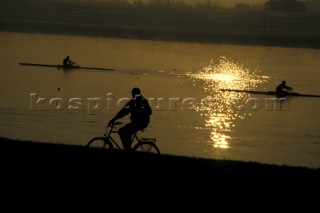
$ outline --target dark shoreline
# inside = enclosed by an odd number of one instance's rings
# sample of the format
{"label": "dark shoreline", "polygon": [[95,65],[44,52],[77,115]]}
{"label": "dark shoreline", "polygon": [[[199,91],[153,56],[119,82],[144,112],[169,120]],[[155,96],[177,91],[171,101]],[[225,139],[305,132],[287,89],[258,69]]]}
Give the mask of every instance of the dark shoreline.
{"label": "dark shoreline", "polygon": [[64,35],[72,35],[96,37],[118,38],[152,40],[192,42],[220,44],[255,45],[319,49],[320,45],[320,30],[317,26],[320,22],[320,17],[317,13],[305,12],[275,12],[259,10],[241,10],[217,8],[160,7],[142,5],[132,5],[124,3],[119,5],[103,3],[99,4],[84,2],[80,4],[73,2],[61,2],[31,0],[27,1],[13,0],[0,3],[0,32],[19,32]]}
{"label": "dark shoreline", "polygon": [[306,37],[267,35],[268,36],[260,35],[245,35],[241,34],[237,35],[218,33],[210,33],[198,31],[199,32],[179,31],[179,29],[170,30],[164,29],[137,28],[105,26],[86,26],[66,24],[65,25],[36,22],[12,21],[7,21],[0,24],[0,31],[5,32],[30,33],[36,33],[56,35],[66,35],[110,38],[127,39],[132,39],[156,41],[165,41],[184,42],[199,43],[220,44],[243,45],[275,47],[301,48],[320,49],[320,41],[319,37]]}
{"label": "dark shoreline", "polygon": [[[178,199],[173,204],[182,203],[185,207],[209,200],[214,201],[214,209],[251,210],[259,212],[271,212],[281,210],[295,210],[320,209],[316,202],[318,198],[317,194],[320,189],[320,169],[312,169],[300,167],[268,165],[259,163],[224,160],[217,160],[165,155],[157,155],[142,153],[128,153],[121,151],[93,150],[86,147],[26,141],[12,140],[1,137],[0,141],[2,180],[6,179],[5,182],[11,183],[11,187],[20,190],[35,190],[46,194],[62,190],[75,196],[89,197],[90,193],[108,193],[111,197],[124,196],[134,198],[144,196],[144,200],[165,199],[170,203],[170,199]],[[192,199],[194,203],[184,203]],[[35,189],[35,185],[44,187]],[[203,203],[201,207],[210,206]],[[230,204],[236,202],[236,206]]]}

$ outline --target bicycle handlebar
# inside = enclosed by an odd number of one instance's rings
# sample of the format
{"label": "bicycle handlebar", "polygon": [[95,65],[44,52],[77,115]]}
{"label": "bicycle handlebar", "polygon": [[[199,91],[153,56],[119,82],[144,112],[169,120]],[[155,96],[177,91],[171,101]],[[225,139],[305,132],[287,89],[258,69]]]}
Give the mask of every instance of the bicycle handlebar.
{"label": "bicycle handlebar", "polygon": [[108,125],[109,126],[114,126],[123,124],[123,122],[117,121]]}

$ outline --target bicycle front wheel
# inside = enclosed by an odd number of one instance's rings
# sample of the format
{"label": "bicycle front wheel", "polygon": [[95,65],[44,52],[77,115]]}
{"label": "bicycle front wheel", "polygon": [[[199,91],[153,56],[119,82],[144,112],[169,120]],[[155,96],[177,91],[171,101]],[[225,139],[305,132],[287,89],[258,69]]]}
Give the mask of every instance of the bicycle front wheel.
{"label": "bicycle front wheel", "polygon": [[112,143],[105,137],[96,137],[92,139],[87,143],[87,147],[94,148],[111,149],[113,149],[114,148]]}
{"label": "bicycle front wheel", "polygon": [[140,142],[136,144],[133,148],[135,151],[141,152],[145,152],[157,154],[160,154],[160,150],[159,149],[154,142],[150,142],[144,141],[146,142]]}

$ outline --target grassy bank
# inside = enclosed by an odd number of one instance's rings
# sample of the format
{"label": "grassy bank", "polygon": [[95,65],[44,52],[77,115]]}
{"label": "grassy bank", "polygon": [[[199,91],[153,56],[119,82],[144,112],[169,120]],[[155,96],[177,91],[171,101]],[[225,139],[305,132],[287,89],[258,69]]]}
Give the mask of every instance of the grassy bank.
{"label": "grassy bank", "polygon": [[136,199],[152,202],[160,208],[169,205],[179,205],[183,208],[200,205],[199,209],[213,205],[215,209],[253,210],[259,212],[269,212],[281,210],[307,210],[313,208],[319,208],[316,201],[320,186],[320,170],[298,167],[269,165],[251,162],[206,159],[166,155],[155,155],[143,153],[128,153],[121,151],[95,150],[86,147],[12,140],[1,138],[0,142],[2,177],[3,183],[10,183],[10,191],[26,193],[31,191],[40,195],[58,193],[61,198],[66,198],[70,195],[86,199],[99,198],[99,192],[103,198],[111,200],[128,199],[132,201]]}

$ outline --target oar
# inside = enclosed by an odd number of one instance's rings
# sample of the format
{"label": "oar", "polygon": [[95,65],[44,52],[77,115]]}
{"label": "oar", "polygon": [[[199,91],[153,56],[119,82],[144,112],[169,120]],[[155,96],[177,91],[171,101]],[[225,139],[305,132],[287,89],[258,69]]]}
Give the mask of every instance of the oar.
{"label": "oar", "polygon": [[58,68],[63,66],[61,65],[56,65],[42,64],[28,63],[18,63],[21,65],[36,66],[52,67],[54,67]]}
{"label": "oar", "polygon": [[[295,93],[294,92],[295,96],[308,97],[320,97],[320,95],[316,95],[306,94]],[[290,93],[289,94],[290,96]]]}
{"label": "oar", "polygon": [[[229,89],[220,89],[220,91],[238,92],[242,92],[254,94],[261,94],[272,95],[276,95],[278,94],[274,91],[257,91],[245,90]],[[320,95],[303,94],[293,92],[291,93],[287,93],[286,96],[290,96],[307,97],[315,97],[319,98],[320,96]]]}
{"label": "oar", "polygon": [[[74,66],[76,67],[65,68],[67,69],[81,69],[96,70],[111,71],[115,71],[115,69],[105,68],[92,67],[88,67]],[[43,64],[27,63],[18,63],[21,65],[36,66],[53,67],[60,69],[65,67],[61,66],[63,65],[57,65]]]}
{"label": "oar", "polygon": [[78,66],[80,67],[75,67],[75,69],[83,69],[94,70],[98,70],[111,71],[115,71],[115,69],[105,68],[90,67],[86,67]]}

